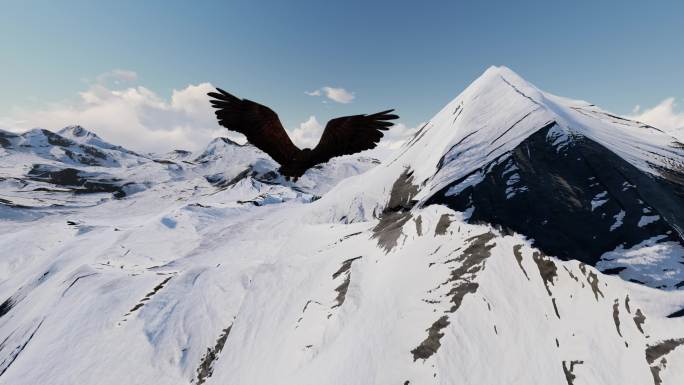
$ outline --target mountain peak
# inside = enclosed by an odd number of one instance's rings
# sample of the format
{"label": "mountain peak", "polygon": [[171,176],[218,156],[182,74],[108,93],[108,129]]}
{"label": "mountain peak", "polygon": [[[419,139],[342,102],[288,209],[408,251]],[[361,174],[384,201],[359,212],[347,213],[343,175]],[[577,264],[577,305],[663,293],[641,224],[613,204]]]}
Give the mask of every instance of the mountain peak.
{"label": "mountain peak", "polygon": [[91,138],[100,138],[94,132],[90,131],[79,125],[71,125],[66,127],[65,127],[58,131],[58,134],[63,136],[71,138],[82,138],[86,137]]}
{"label": "mountain peak", "polygon": [[482,76],[507,76],[513,78],[517,78],[524,81],[517,73],[508,67],[502,65],[500,66],[492,65],[485,70],[482,74]]}
{"label": "mountain peak", "polygon": [[230,139],[226,137],[218,137],[213,139],[209,142],[208,146],[215,145],[223,145],[223,144],[236,146],[240,146],[241,145],[237,143]]}
{"label": "mountain peak", "polygon": [[464,177],[512,150],[528,137],[553,123],[553,128],[549,133],[556,139],[548,143],[560,147],[574,138],[584,137],[597,142],[638,168],[651,174],[659,174],[662,167],[670,167],[671,152],[675,152],[677,162],[684,156],[681,150],[673,148],[674,138],[653,127],[616,116],[584,101],[560,97],[541,90],[507,67],[493,65],[434,116],[414,140],[408,141],[400,156],[405,164],[414,156],[422,161],[409,161],[419,166],[414,169],[416,177],[429,178],[433,175],[435,165],[440,171],[431,179],[435,187],[440,188],[451,181]]}
{"label": "mountain peak", "polygon": [[211,140],[195,159],[195,161],[203,163],[218,161],[220,159],[232,159],[237,156],[239,158],[252,159],[256,157],[268,157],[263,152],[250,145],[241,145],[226,137],[218,137]]}
{"label": "mountain peak", "polygon": [[69,139],[82,144],[88,144],[100,146],[108,144],[101,139],[98,135],[91,131],[86,129],[79,125],[71,125],[61,129],[57,133],[62,136]]}
{"label": "mountain peak", "polygon": [[87,145],[105,149],[112,149],[127,152],[131,152],[122,147],[114,145],[104,140],[93,132],[79,125],[70,125],[59,130],[58,133],[62,137],[82,145]]}

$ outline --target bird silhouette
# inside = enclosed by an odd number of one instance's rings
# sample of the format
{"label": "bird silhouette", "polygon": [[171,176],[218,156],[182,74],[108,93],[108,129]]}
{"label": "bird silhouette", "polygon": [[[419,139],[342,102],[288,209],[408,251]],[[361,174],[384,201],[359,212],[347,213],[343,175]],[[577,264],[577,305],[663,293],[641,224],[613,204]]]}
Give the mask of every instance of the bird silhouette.
{"label": "bird silhouette", "polygon": [[215,109],[219,124],[231,131],[243,134],[250,143],[266,153],[281,166],[278,171],[288,179],[293,178],[295,181],[314,165],[324,163],[334,157],[355,153],[376,147],[384,132],[394,124],[391,120],[397,119],[398,115],[390,114],[395,110],[388,110],[368,115],[356,115],[336,118],[329,121],[326,126],[317,146],[312,149],[307,148],[301,149],[294,145],[275,112],[268,107],[246,99],[241,99],[217,87],[217,92],[207,93],[212,98],[210,102]]}

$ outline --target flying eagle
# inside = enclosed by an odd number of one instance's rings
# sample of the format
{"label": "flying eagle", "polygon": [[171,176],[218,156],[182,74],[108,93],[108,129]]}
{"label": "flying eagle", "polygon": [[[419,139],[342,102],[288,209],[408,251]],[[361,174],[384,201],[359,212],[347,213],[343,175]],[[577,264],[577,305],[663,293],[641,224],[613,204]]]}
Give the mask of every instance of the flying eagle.
{"label": "flying eagle", "polygon": [[376,147],[384,132],[395,123],[389,121],[399,117],[390,113],[394,110],[383,111],[370,115],[358,115],[335,118],[328,122],[317,146],[312,149],[300,149],[293,144],[275,112],[268,107],[246,99],[240,99],[217,87],[217,92],[208,92],[220,125],[230,130],[244,134],[249,142],[266,153],[282,166],[277,170],[286,177],[296,179],[303,175],[306,170],[317,164],[324,163],[334,157],[355,153]]}

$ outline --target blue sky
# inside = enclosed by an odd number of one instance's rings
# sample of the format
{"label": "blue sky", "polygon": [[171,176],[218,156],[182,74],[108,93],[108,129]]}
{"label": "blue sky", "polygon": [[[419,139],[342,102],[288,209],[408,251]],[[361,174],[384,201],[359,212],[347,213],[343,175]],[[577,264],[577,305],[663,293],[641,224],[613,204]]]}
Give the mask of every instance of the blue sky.
{"label": "blue sky", "polygon": [[[675,101],[684,97],[684,49],[680,48],[684,22],[684,1],[481,1],[477,2],[263,1],[25,1],[3,2],[0,14],[0,117],[11,117],[20,111],[40,110],[50,103],[67,104],[98,81],[98,76],[118,69],[136,72],[131,86],[141,86],[168,100],[172,91],[207,82],[272,107],[287,127],[295,127],[313,115],[322,123],[335,116],[395,107],[408,127],[428,119],[490,65],[506,65],[543,90],[568,97],[588,100],[611,111],[628,115],[637,104],[649,108],[672,96]],[[354,99],[347,105],[304,93],[326,86],[339,87],[353,93]]]}

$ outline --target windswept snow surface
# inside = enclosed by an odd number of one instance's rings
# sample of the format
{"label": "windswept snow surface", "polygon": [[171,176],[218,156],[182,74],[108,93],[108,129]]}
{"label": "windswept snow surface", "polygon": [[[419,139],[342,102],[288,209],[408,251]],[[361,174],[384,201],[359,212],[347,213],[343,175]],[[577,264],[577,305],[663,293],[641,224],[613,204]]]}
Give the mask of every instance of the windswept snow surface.
{"label": "windswept snow surface", "polygon": [[[602,273],[590,265],[543,254],[527,237],[484,223],[468,223],[473,208],[460,212],[438,204],[425,204],[432,195],[444,188],[459,190],[488,179],[486,172],[472,173],[508,154],[531,135],[546,126],[552,143],[562,149],[578,133],[591,137],[639,169],[655,177],[681,160],[681,152],[668,146],[671,139],[657,130],[614,121],[589,104],[562,99],[540,92],[506,68],[491,68],[433,119],[391,159],[382,165],[363,157],[342,157],[309,172],[295,183],[283,180],[272,160],[254,148],[218,139],[197,155],[178,152],[159,157],[136,154],[98,144],[107,151],[120,151],[119,165],[89,165],[50,155],[50,148],[16,147],[23,137],[6,134],[0,160],[0,384],[575,384],[681,384],[684,380],[684,323],[681,317],[684,292],[671,287],[675,279],[654,266],[664,260],[669,269],[676,269],[679,243],[669,240],[667,251],[657,238],[604,255],[611,264],[634,265],[668,285],[666,291]],[[100,180],[103,172],[130,188],[120,192],[75,191],[83,186],[66,183],[59,192],[54,181],[27,176],[36,162],[56,168],[77,167],[85,181]],[[505,165],[505,186],[512,199],[526,191],[514,175],[521,170]],[[93,139],[70,141],[79,146],[96,146]],[[605,219],[612,225],[633,213]]]}

